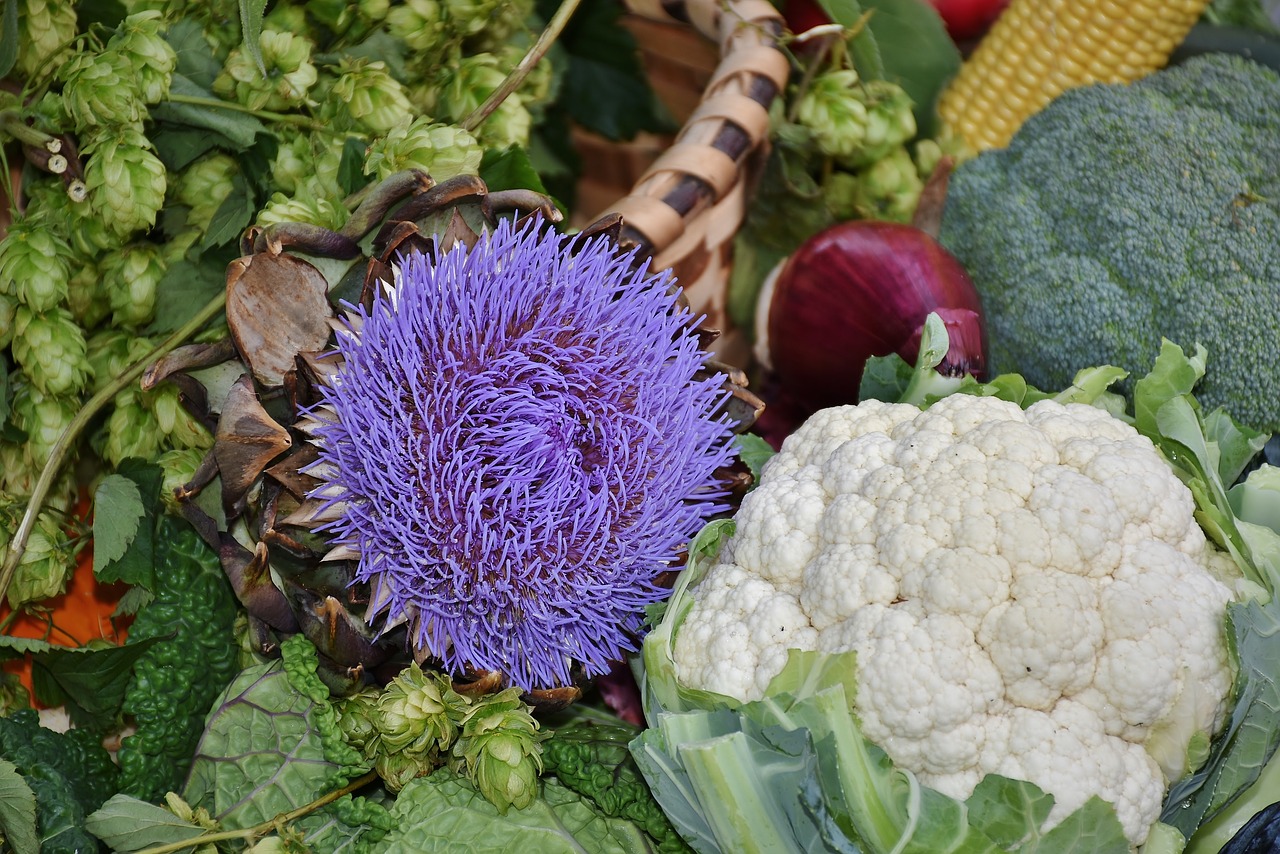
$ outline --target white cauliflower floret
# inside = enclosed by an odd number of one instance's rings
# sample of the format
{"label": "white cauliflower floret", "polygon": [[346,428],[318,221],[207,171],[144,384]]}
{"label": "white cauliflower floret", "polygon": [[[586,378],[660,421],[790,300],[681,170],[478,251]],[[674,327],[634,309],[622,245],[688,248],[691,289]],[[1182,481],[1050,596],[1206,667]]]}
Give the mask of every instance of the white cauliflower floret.
{"label": "white cauliflower floret", "polygon": [[995,399],[952,394],[923,413],[913,406],[875,402],[820,411],[786,440],[736,517],[737,530],[693,594],[695,602],[673,640],[677,673],[683,683],[749,700],[759,698],[785,663],[787,648],[857,652],[858,681],[855,708],[865,734],[898,764],[945,794],[964,799],[989,772],[1031,781],[1056,797],[1051,823],[1060,820],[1095,794],[1112,803],[1131,842],[1139,846],[1157,817],[1167,783],[1184,773],[1192,739],[1214,733],[1224,723],[1233,679],[1222,622],[1232,592],[1219,578],[1230,577],[1194,519],[1194,500],[1148,440],[1100,408],[1042,401],[1025,410]]}

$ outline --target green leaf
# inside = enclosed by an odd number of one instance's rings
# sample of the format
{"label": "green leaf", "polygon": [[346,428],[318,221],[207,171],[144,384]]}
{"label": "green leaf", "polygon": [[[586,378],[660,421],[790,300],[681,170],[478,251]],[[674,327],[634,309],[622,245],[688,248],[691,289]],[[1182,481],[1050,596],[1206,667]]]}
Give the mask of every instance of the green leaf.
{"label": "green leaf", "polygon": [[[256,135],[269,133],[264,125],[253,116],[237,110],[208,105],[164,101],[151,107],[150,113],[153,120],[198,128],[215,132],[226,138],[236,149],[245,149],[252,145]],[[212,92],[183,75],[175,72],[172,77],[170,90],[172,95],[206,99],[213,102],[221,101]]]}
{"label": "green leaf", "polygon": [[369,179],[363,172],[366,144],[358,137],[349,137],[345,140],[337,171],[338,183],[344,193],[348,195],[355,193],[368,183]]}
{"label": "green leaf", "polygon": [[60,648],[42,639],[23,638],[0,634],[0,660],[18,657],[27,653],[43,652]]}
{"label": "green leaf", "polygon": [[[0,759],[0,836],[16,854],[39,854],[41,848],[36,821],[36,797],[13,763]],[[5,5],[14,5],[11,0]]]}
{"label": "green leaf", "polygon": [[[159,466],[133,458],[121,462],[114,474],[103,480],[110,490],[105,494],[95,493],[94,528],[95,540],[94,567],[95,577],[102,582],[121,582],[150,589],[154,584],[154,521],[160,509],[160,491],[163,473]],[[100,558],[97,538],[100,518],[103,531],[108,537],[109,550]],[[131,493],[126,484],[131,484],[134,488]]]}
{"label": "green leaf", "polygon": [[232,190],[219,206],[212,219],[208,230],[200,244],[203,250],[232,243],[238,240],[242,232],[253,220],[256,210],[256,205],[242,173],[238,172],[232,177]]}
{"label": "green leaf", "polygon": [[168,267],[157,288],[155,316],[145,331],[150,335],[162,335],[176,331],[226,288],[226,264],[228,259],[218,252],[200,256],[197,262],[182,260],[172,264]]}
{"label": "green leaf", "polygon": [[105,570],[121,558],[138,533],[141,521],[145,518],[145,511],[137,484],[125,476],[118,474],[110,474],[103,478],[94,493],[94,511],[92,527],[94,544],[93,555],[95,576],[101,580],[110,581],[120,580],[119,576],[112,576]]}
{"label": "green leaf", "polygon": [[260,48],[260,38],[263,26],[263,19],[267,0],[239,0],[239,13],[244,47],[248,54],[252,58],[260,73],[266,78],[267,72]]}
{"label": "green leaf", "polygon": [[758,483],[765,463],[777,453],[768,442],[756,434],[747,433],[735,436],[734,440],[739,456],[751,472],[754,482]]}
{"label": "green leaf", "polygon": [[220,147],[235,151],[238,147],[221,134],[204,129],[173,125],[164,123],[159,125],[150,138],[155,147],[156,153],[169,172],[178,172],[212,149]]}
{"label": "green leaf", "polygon": [[155,846],[169,845],[192,839],[204,833],[204,828],[181,819],[167,809],[124,794],[115,794],[86,818],[86,829],[104,842],[114,852],[132,852]]}
{"label": "green leaf", "polygon": [[1201,769],[1173,785],[1166,799],[1162,821],[1176,828],[1189,838],[1198,827],[1228,805],[1233,797],[1256,780],[1280,744],[1280,686],[1275,662],[1280,661],[1280,597],[1274,597],[1265,606],[1253,601],[1228,608],[1229,621],[1239,660],[1235,704],[1226,727],[1213,742],[1209,758]]}
{"label": "green leaf", "polygon": [[222,62],[215,57],[209,44],[205,37],[200,23],[195,17],[181,17],[169,22],[164,35],[165,39],[175,51],[177,62],[175,74],[180,75],[196,86],[207,91],[212,85],[222,68]]}
{"label": "green leaf", "polygon": [[118,718],[126,689],[132,676],[134,664],[159,638],[131,642],[119,647],[87,648],[52,648],[32,655],[32,677],[36,698],[48,706],[65,705],[74,726],[87,729],[101,729],[111,726]]}
{"label": "green leaf", "polygon": [[[569,54],[568,66],[558,102],[580,126],[613,140],[630,140],[642,131],[671,131],[674,124],[652,91],[639,60],[635,39],[618,21],[621,7],[614,3],[582,3],[558,41]],[[553,11],[555,4],[542,3]]]}
{"label": "green leaf", "polygon": [[486,150],[479,169],[479,175],[491,192],[512,189],[527,189],[544,195],[547,191],[540,177],[534,168],[527,152],[521,146],[512,146],[504,150]]}
{"label": "green leaf", "polygon": [[1020,842],[1038,835],[1038,830],[1047,818],[1053,806],[1054,798],[1032,783],[1014,780],[990,773],[980,781],[966,802],[970,823],[988,836],[1001,847],[1011,850]]}
{"label": "green leaf", "polygon": [[871,14],[867,23],[883,63],[883,78],[901,86],[912,99],[919,133],[923,137],[933,137],[937,131],[936,101],[944,86],[959,69],[962,58],[936,10],[925,0],[861,0],[862,7]]}
{"label": "green leaf", "polygon": [[1016,850],[1021,854],[1129,854],[1132,849],[1112,806],[1108,804],[1095,795],[1040,838],[1022,845]]}
{"label": "green leaf", "polygon": [[[306,804],[323,794],[326,782],[338,767],[326,760],[322,738],[309,716],[315,704],[295,691],[279,661],[249,667],[235,677],[211,710],[182,794],[193,807],[205,807],[227,829],[247,828]],[[256,793],[251,799],[243,796],[249,791]]]}
{"label": "green leaf", "polygon": [[904,359],[896,354],[880,357],[871,357],[866,361],[858,392],[858,400],[877,400],[887,402],[896,402],[902,399],[911,380],[913,369]]}
{"label": "green leaf", "polygon": [[[7,359],[0,359],[0,424],[8,428],[8,421],[11,410],[11,386],[9,365]],[[3,437],[2,431],[0,437]]]}
{"label": "green leaf", "polygon": [[6,76],[13,68],[18,55],[18,0],[3,0],[3,8],[0,12],[0,78]]}
{"label": "green leaf", "polygon": [[855,35],[848,42],[849,51],[855,67],[861,77],[867,80],[879,80],[885,77],[884,61],[874,33],[869,27],[865,26],[864,16],[869,17],[861,4],[855,0],[820,0],[820,4],[829,19],[848,29],[856,30]]}
{"label": "green leaf", "polygon": [[526,808],[501,814],[463,777],[446,768],[412,780],[402,789],[390,810],[397,826],[378,844],[381,854],[417,854],[424,851],[440,851],[456,849],[459,840],[466,838],[469,849],[477,851],[535,851],[541,854],[620,854],[656,852],[656,846],[635,824],[601,814],[587,800],[559,784],[552,776],[542,780],[542,795]]}

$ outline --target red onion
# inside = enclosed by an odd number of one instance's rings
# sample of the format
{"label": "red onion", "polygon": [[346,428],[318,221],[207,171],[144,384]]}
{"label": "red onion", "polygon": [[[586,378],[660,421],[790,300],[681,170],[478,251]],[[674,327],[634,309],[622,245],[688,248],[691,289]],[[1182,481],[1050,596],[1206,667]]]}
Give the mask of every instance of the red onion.
{"label": "red onion", "polygon": [[971,374],[982,378],[986,368],[986,332],[977,289],[959,262],[929,234],[912,226],[880,221],[842,222],[813,236],[785,261],[762,294],[757,313],[757,357],[772,374],[794,410],[808,413],[827,406],[856,402],[859,383],[867,358],[895,353],[914,365],[924,320],[932,311],[944,321],[949,337],[949,351],[937,370],[947,375]]}

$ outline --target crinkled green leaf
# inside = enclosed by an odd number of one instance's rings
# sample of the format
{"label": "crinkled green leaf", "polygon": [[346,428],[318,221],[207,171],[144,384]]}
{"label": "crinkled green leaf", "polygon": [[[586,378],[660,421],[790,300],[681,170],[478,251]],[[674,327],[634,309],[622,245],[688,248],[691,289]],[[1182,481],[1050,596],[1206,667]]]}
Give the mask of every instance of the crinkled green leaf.
{"label": "crinkled green leaf", "polygon": [[163,807],[124,794],[115,794],[86,819],[86,829],[100,839],[114,852],[132,852],[155,846],[168,845],[192,839],[205,832],[204,828],[182,819]]}
{"label": "crinkled green leaf", "polygon": [[1093,796],[1060,823],[1037,839],[1030,840],[1016,849],[1021,854],[1129,854],[1132,849],[1113,808],[1097,796]]}
{"label": "crinkled green leaf", "polygon": [[40,845],[36,820],[36,797],[13,763],[0,759],[0,836],[12,849],[14,854],[40,854]]}
{"label": "crinkled green leaf", "polygon": [[109,577],[104,571],[108,566],[118,561],[139,532],[140,524],[145,519],[145,509],[136,483],[123,475],[110,474],[102,479],[94,493],[94,511],[92,528],[94,541],[93,559],[95,576],[102,580],[119,580]]}
{"label": "crinkled green leaf", "polygon": [[222,69],[222,62],[215,57],[209,44],[205,37],[200,23],[195,17],[181,17],[168,23],[163,37],[175,51],[177,62],[175,72],[186,78],[193,84],[207,91]]}
{"label": "crinkled green leaf", "polygon": [[244,669],[231,683],[210,713],[197,748],[183,796],[192,806],[203,806],[227,828],[247,828],[310,802],[325,792],[325,784],[338,767],[325,759],[324,743],[307,716],[315,704],[295,691],[279,661]]}
{"label": "crinkled green leaf", "polygon": [[529,807],[500,814],[465,778],[444,767],[427,776],[414,779],[402,789],[390,811],[398,826],[378,845],[382,854],[416,854],[455,851],[461,843],[476,851],[534,851],[544,854],[640,854],[656,851],[654,843],[634,824],[602,815],[585,799],[546,777],[542,782],[542,793]]}

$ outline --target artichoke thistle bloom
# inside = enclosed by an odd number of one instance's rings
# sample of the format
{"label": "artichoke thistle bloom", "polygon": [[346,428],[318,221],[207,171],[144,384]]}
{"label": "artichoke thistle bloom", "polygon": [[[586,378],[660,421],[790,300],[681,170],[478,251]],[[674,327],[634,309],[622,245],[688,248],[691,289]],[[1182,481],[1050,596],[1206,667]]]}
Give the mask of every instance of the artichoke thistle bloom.
{"label": "artichoke thistle bloom", "polygon": [[561,247],[561,237],[539,223],[521,228],[504,221],[469,249],[461,243],[432,261],[418,252],[402,258],[392,286],[367,309],[351,309],[311,430],[321,456],[311,473],[323,481],[312,497],[324,499],[319,516],[338,544],[358,553],[357,579],[372,581],[371,617],[384,614],[388,626],[408,621],[412,644],[453,671],[495,670],[527,690],[569,685],[572,661],[592,676],[638,645],[643,607],[665,596],[657,577],[674,563],[679,549],[721,505],[723,492],[713,471],[732,458],[730,425],[719,413],[723,377],[702,373],[705,356],[669,275],[638,268],[603,237],[580,242],[572,254]]}

